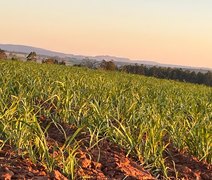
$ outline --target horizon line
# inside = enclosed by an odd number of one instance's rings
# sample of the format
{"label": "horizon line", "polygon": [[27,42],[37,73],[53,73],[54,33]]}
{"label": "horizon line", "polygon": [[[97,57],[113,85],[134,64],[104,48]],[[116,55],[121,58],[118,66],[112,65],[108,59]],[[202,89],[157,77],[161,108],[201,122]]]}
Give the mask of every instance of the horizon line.
{"label": "horizon line", "polygon": [[[86,55],[71,53],[63,52],[55,50],[49,49],[44,48],[31,45],[23,44],[18,44],[4,43],[0,43],[0,45],[6,45],[19,46],[23,46],[27,47],[34,48],[42,50],[49,51],[53,53],[57,53],[65,55],[70,55],[68,57],[71,55],[76,56],[82,56],[86,58],[86,57],[90,57],[94,58],[100,56],[107,56],[117,58],[127,59],[125,60],[130,61],[138,61],[136,62],[142,61],[156,63],[159,67],[160,65],[165,66],[181,66],[177,68],[187,68],[203,69],[212,70],[212,67],[198,66],[185,65],[179,64],[171,64],[163,63],[159,62],[156,60],[135,59],[131,59],[128,57],[119,56],[113,55],[104,54],[96,55]],[[176,68],[177,67],[170,67],[172,68]],[[25,53],[23,52],[18,52],[21,53]],[[41,55],[45,55],[43,54],[38,54]],[[124,61],[120,61],[118,62],[122,62]],[[16,52],[18,51],[13,51]]]}

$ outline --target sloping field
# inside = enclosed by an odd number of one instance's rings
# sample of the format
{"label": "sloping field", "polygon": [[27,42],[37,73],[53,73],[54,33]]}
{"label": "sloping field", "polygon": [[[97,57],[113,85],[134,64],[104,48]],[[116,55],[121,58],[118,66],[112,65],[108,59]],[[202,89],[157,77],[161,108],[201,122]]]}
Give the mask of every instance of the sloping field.
{"label": "sloping field", "polygon": [[16,179],[20,178],[33,179],[50,179],[146,179],[175,179],[179,178],[190,179],[212,179],[212,174],[212,88],[204,86],[183,83],[115,72],[108,72],[97,70],[92,70],[75,67],[6,61],[0,61],[0,178],[10,177]]}

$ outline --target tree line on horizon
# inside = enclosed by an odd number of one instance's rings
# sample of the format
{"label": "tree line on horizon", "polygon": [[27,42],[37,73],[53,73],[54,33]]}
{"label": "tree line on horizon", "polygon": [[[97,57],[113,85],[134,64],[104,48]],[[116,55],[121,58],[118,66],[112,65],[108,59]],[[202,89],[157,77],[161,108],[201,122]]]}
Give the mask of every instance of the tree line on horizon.
{"label": "tree line on horizon", "polygon": [[193,83],[199,84],[203,84],[208,86],[212,86],[212,72],[210,71],[209,71],[205,73],[192,71],[188,70],[184,70],[181,68],[160,67],[158,66],[148,67],[144,65],[140,64],[142,65],[134,64],[136,65],[125,65],[119,68],[119,70],[129,73],[142,75],[154,77],[164,79],[177,80],[177,81]]}
{"label": "tree line on horizon", "polygon": [[153,67],[146,66],[142,64],[140,65],[136,64],[130,65],[125,65],[118,67],[116,65],[114,61],[112,60],[109,61],[103,60],[99,63],[96,61],[90,61],[87,59],[80,64],[75,66],[92,68],[93,69],[101,69],[113,71],[120,71],[132,74],[144,75],[145,76],[154,77],[162,79],[177,80],[177,81],[193,83],[199,84],[203,84],[208,86],[212,86],[212,72],[208,71],[207,73],[197,72],[188,70],[184,70],[181,68],[173,68],[167,67],[151,66]]}
{"label": "tree line on horizon", "polygon": [[[148,67],[142,64],[140,65],[136,64],[130,65],[125,65],[118,67],[117,66],[113,60],[108,61],[104,60],[100,62],[96,61],[92,61],[88,59],[84,59],[82,63],[78,64],[75,64],[74,66],[91,68],[92,69],[100,69],[112,71],[120,71],[132,74],[144,75],[145,76],[154,77],[164,79],[175,80],[183,82],[187,82],[191,83],[202,84],[209,86],[212,86],[212,73],[210,70],[206,73],[184,70],[182,68],[178,68],[162,67],[156,66]],[[47,58],[42,60],[42,63],[49,64],[55,64],[66,65],[65,61],[59,61],[53,58]],[[29,61],[36,62],[37,60],[37,56],[36,52],[31,52],[26,56],[26,60]],[[0,59],[7,59],[7,56],[4,50],[0,49]],[[17,60],[17,57],[12,57],[11,60]]]}

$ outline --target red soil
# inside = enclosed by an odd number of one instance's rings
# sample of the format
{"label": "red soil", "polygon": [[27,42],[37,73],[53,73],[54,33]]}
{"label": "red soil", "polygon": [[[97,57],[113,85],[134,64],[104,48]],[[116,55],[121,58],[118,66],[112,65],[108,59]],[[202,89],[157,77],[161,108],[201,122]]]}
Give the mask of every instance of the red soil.
{"label": "red soil", "polygon": [[[86,148],[86,144],[89,138],[81,134],[78,137],[83,143],[77,154],[78,165],[76,166],[75,179],[92,179],[107,180],[120,179],[131,180],[148,179],[150,180],[155,178],[134,160],[126,156],[125,151],[113,143],[107,140],[103,140],[98,143],[99,144],[91,149]],[[6,145],[0,152],[0,180],[4,179],[8,180],[13,179],[23,179],[42,180],[49,179],[62,180],[68,179],[61,173],[59,168],[50,174],[42,165],[32,163],[28,158],[23,158],[15,153],[10,146]],[[208,180],[212,179],[212,168],[209,164],[201,162],[185,153],[180,152],[170,146],[166,151],[170,153],[165,153],[167,167],[169,167],[168,174],[171,178],[170,179],[185,179],[191,180],[195,179],[200,180]],[[48,131],[48,135],[47,139],[50,146],[55,143],[60,146],[65,140],[64,135],[53,125],[51,125]],[[75,128],[74,128],[64,124],[62,125],[68,136],[69,135],[73,134]],[[176,175],[176,171],[179,173]]]}
{"label": "red soil", "polygon": [[196,158],[192,156],[187,153],[178,151],[178,150],[172,147],[168,147],[167,151],[170,153],[166,154],[166,161],[167,165],[169,168],[169,177],[173,177],[170,179],[176,179],[176,172],[174,171],[177,171],[177,175],[178,179],[193,180],[193,179],[200,180],[211,180],[212,178],[212,165],[202,161],[200,161]]}

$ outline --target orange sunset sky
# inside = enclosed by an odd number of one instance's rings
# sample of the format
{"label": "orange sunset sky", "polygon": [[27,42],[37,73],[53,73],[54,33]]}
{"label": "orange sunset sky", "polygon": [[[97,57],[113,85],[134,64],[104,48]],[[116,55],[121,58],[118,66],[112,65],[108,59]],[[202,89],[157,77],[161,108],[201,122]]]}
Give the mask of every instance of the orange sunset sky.
{"label": "orange sunset sky", "polygon": [[0,14],[1,18],[0,39],[0,43],[29,45],[42,48],[68,53],[86,55],[113,55],[138,60],[152,60],[161,63],[183,65],[212,68],[212,0],[113,0],[18,0],[0,0]]}

